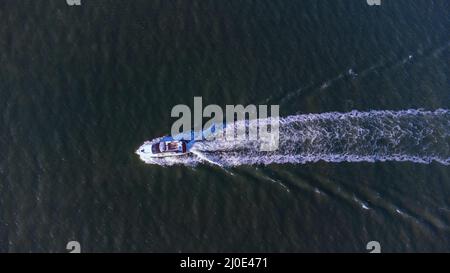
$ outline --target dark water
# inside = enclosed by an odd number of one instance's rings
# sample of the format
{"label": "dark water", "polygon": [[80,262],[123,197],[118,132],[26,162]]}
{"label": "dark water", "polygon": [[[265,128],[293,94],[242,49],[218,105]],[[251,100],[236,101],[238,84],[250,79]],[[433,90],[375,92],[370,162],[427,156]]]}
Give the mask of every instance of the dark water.
{"label": "dark water", "polygon": [[450,167],[438,163],[420,164],[410,162],[275,164],[267,166],[241,166],[226,170],[211,165],[164,167],[144,164],[133,152],[146,140],[168,133],[174,119],[169,116],[171,108],[178,103],[193,105],[193,96],[202,96],[205,104],[280,104],[281,115],[376,109],[385,110],[450,108],[450,2],[421,0],[407,1],[382,0],[379,7],[368,6],[364,0],[342,1],[237,0],[223,1],[156,1],[82,0],[81,7],[70,7],[62,0],[1,0],[0,5],[0,129],[0,252],[65,252],[67,241],[78,240],[84,252],[260,252],[362,252],[370,240],[379,241],[384,252],[450,251]]}

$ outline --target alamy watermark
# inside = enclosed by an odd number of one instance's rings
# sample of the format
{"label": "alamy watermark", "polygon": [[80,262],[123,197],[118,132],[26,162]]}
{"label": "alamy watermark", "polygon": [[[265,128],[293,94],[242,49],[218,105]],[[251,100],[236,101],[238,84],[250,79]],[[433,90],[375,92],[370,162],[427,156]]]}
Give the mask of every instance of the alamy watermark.
{"label": "alamy watermark", "polygon": [[381,4],[381,0],[366,0],[367,4],[371,6],[377,5],[376,6],[382,5]]}
{"label": "alamy watermark", "polygon": [[[81,0],[66,0],[66,3],[70,6],[80,6],[81,4]],[[381,0],[366,0],[366,3],[371,6],[377,5],[376,6],[382,5],[381,4]]]}
{"label": "alamy watermark", "polygon": [[[192,137],[196,140],[213,140],[219,138],[223,138],[228,141],[241,140],[259,141],[261,151],[273,151],[278,149],[279,143],[279,105],[270,105],[270,117],[268,114],[269,107],[266,105],[248,105],[244,107],[243,105],[226,105],[224,112],[220,106],[213,104],[203,107],[202,101],[202,97],[194,97],[193,126],[192,125],[192,110],[186,105],[177,105],[172,108],[171,117],[175,117],[180,118],[173,123],[171,130],[172,137],[182,134],[188,133],[192,131],[197,133],[187,136],[190,141]],[[206,122],[203,126],[203,118],[212,118]],[[206,130],[211,130],[214,126],[215,133]],[[225,111],[226,122],[224,122],[224,113]]]}
{"label": "alamy watermark", "polygon": [[368,253],[381,253],[381,244],[377,241],[371,241],[367,243],[366,248],[366,249],[371,252]]}
{"label": "alamy watermark", "polygon": [[66,249],[70,251],[69,253],[81,253],[81,246],[79,242],[77,241],[69,241],[66,246]]}
{"label": "alamy watermark", "polygon": [[81,4],[81,0],[66,0],[66,3],[70,6],[80,6]]}

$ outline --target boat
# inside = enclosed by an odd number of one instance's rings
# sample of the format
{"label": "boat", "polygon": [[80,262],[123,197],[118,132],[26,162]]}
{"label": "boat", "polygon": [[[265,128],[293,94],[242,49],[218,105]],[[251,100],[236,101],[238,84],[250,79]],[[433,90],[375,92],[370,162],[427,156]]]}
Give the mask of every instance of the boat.
{"label": "boat", "polygon": [[144,144],[139,148],[138,153],[144,156],[153,157],[160,157],[177,156],[186,154],[189,152],[187,148],[187,141],[181,140],[175,140],[163,140],[159,142],[151,144]]}
{"label": "boat", "polygon": [[191,131],[185,134],[179,134],[174,137],[170,136],[165,136],[151,141],[147,141],[141,146],[140,146],[136,152],[144,161],[148,159],[155,158],[178,156],[189,154],[191,149],[195,143],[201,141],[211,134],[216,132],[224,128],[224,125],[219,126],[214,123],[212,126],[205,130],[198,132]]}

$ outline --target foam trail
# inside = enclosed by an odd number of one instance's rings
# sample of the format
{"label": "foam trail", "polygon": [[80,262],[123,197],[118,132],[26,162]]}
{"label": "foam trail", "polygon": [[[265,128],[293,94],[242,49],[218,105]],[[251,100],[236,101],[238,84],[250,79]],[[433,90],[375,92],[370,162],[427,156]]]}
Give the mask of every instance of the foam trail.
{"label": "foam trail", "polygon": [[[319,161],[334,162],[365,162],[388,161],[407,161],[427,164],[434,161],[446,165],[450,165],[450,111],[442,109],[434,111],[428,111],[411,109],[399,111],[372,111],[364,112],[354,111],[346,113],[332,112],[328,113],[296,115],[280,118],[280,134],[279,147],[276,151],[270,152],[260,151],[261,142],[266,140],[227,140],[218,133],[217,138],[209,141],[205,140],[197,143],[193,147],[194,152],[188,155],[171,158],[159,158],[147,163],[163,165],[183,164],[194,165],[203,162],[213,162],[217,165],[222,166],[283,164],[300,164]],[[254,126],[268,121],[261,119],[248,122],[246,126]]]}
{"label": "foam trail", "polygon": [[223,167],[223,165],[210,159],[200,152],[198,152],[195,148],[194,146],[194,149],[191,150],[192,153],[200,159],[209,163],[213,165],[216,165],[220,167]]}

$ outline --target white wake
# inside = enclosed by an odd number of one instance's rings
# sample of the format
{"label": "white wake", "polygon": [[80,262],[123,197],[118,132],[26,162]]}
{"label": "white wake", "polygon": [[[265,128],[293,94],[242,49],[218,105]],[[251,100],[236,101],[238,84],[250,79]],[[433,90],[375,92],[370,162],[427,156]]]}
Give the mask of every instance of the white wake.
{"label": "white wake", "polygon": [[[436,162],[446,165],[450,165],[450,111],[442,109],[431,111],[409,109],[400,111],[373,111],[363,112],[355,111],[344,113],[335,112],[315,114],[296,115],[280,118],[280,130],[279,148],[272,152],[265,152],[260,150],[262,140],[227,140],[218,133],[215,140],[195,142],[190,154],[176,157],[146,160],[147,163],[162,165],[172,165],[176,164],[195,165],[199,163],[208,163],[223,166],[283,164],[298,164],[321,161],[332,162],[364,162],[387,161],[407,161],[419,163],[427,163]],[[267,122],[267,120],[253,120],[245,126],[252,126],[258,122]],[[157,138],[151,142],[158,142]]]}

